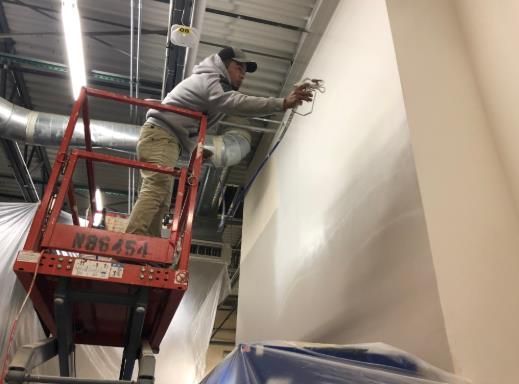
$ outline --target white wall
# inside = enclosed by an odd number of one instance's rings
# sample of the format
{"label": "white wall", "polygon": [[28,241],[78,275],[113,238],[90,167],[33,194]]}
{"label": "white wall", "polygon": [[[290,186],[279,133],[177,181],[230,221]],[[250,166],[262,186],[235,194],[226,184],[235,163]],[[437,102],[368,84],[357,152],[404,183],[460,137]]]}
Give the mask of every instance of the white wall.
{"label": "white wall", "polygon": [[247,196],[245,204],[237,341],[284,339],[337,343],[383,341],[417,354],[432,363],[447,369],[453,368],[448,348],[422,206],[418,189],[405,112],[385,1],[344,0],[339,5],[308,67],[306,75],[326,79],[327,93],[317,97],[314,113],[306,117],[296,117],[276,154]]}
{"label": "white wall", "polygon": [[517,191],[519,159],[515,148],[517,141],[517,94],[518,67],[511,68],[518,53],[507,52],[516,44],[516,35],[501,33],[513,24],[517,31],[517,2],[464,1],[438,0],[388,0],[388,8],[404,95],[420,187],[447,333],[456,372],[473,379],[476,384],[519,383],[518,362],[519,278],[519,226],[513,191]]}
{"label": "white wall", "polygon": [[517,36],[519,36],[519,0],[509,0],[492,1],[484,0],[456,0],[456,4],[463,33],[482,99],[482,103],[495,138],[499,154],[504,166],[507,178],[511,185],[517,207],[519,207],[519,151],[516,146],[519,141],[519,109],[517,105],[519,98],[519,50],[517,44]]}

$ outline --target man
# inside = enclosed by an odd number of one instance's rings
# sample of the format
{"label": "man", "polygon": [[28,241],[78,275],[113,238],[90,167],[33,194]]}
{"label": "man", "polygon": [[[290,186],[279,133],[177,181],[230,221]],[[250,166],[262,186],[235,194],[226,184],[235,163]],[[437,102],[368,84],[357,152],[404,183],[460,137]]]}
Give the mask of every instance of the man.
{"label": "man", "polygon": [[[177,85],[165,98],[162,103],[206,113],[208,118],[208,131],[215,128],[218,122],[227,114],[246,116],[254,116],[270,114],[298,106],[304,101],[312,101],[312,93],[302,87],[296,88],[285,98],[261,97],[248,96],[238,92],[246,73],[256,72],[257,64],[246,56],[241,49],[226,47],[217,54],[211,55],[194,67],[192,75]],[[199,124],[197,120],[169,112],[150,109],[146,115],[147,119],[141,130],[137,148],[137,160],[174,167],[182,150],[191,153],[196,145]],[[169,209],[174,179],[169,175],[142,170],[141,175],[143,180],[138,199],[132,211],[126,233],[148,235],[160,237],[163,218]]]}

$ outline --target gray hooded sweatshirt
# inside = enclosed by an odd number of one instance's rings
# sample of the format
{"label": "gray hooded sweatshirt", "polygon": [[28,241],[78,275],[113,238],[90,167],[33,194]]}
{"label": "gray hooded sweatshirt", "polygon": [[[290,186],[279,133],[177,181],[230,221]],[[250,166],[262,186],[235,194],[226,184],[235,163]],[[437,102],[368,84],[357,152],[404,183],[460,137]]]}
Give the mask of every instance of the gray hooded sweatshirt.
{"label": "gray hooded sweatshirt", "polygon": [[[219,55],[215,54],[208,57],[194,67],[192,75],[178,84],[165,98],[162,103],[205,113],[208,117],[208,131],[215,130],[217,123],[227,114],[243,116],[256,116],[270,114],[276,112],[283,111],[283,98],[248,96],[232,89],[229,74]],[[146,113],[147,121],[171,132],[178,137],[183,149],[191,152],[195,147],[198,134],[199,121],[175,113],[151,109]]]}

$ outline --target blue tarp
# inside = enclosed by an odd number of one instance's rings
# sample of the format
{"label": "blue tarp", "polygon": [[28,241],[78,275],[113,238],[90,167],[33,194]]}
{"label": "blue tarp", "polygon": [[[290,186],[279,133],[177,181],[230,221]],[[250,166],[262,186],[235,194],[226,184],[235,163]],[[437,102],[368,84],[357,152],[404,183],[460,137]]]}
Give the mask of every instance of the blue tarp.
{"label": "blue tarp", "polygon": [[467,381],[436,368],[407,353],[384,344],[350,345],[346,346],[314,344],[285,343],[253,344],[239,344],[200,384],[303,384],[312,383],[343,384],[436,384],[440,383],[459,384],[467,384]]}

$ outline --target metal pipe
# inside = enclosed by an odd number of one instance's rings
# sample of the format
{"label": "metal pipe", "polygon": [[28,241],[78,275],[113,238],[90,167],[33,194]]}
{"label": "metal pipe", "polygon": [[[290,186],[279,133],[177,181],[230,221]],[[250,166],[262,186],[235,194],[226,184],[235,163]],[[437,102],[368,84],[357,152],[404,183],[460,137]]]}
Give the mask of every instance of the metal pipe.
{"label": "metal pipe", "polygon": [[257,117],[253,117],[249,119],[252,120],[265,122],[279,124],[283,123],[281,122],[283,121],[274,120],[265,118]]}
{"label": "metal pipe", "polygon": [[[129,81],[130,89],[130,97],[133,97],[134,80],[133,79],[134,49],[134,0],[131,0],[130,7],[131,7],[130,18],[131,18],[130,23],[130,77],[130,83]],[[131,193],[132,170],[130,167],[128,170],[128,196],[129,194],[127,212],[130,215],[133,204]],[[135,106],[132,104],[130,104],[130,121],[133,122]]]}
{"label": "metal pipe", "polygon": [[140,72],[140,50],[141,42],[142,16],[142,0],[138,0],[138,15],[137,44],[136,67],[136,74],[135,93],[135,97],[139,99],[139,94]]}
{"label": "metal pipe", "polygon": [[[134,53],[134,0],[131,0],[131,6],[130,4],[131,9],[130,32],[130,97],[133,97],[133,75]],[[133,119],[133,105],[130,105],[130,111],[131,113],[130,118]]]}
{"label": "metal pipe", "polygon": [[170,43],[171,31],[173,11],[173,6],[174,0],[170,0],[169,9],[168,26],[167,30],[166,45],[165,57],[164,66],[162,86],[161,95],[161,100],[165,98],[165,93],[167,77],[168,62],[169,58],[170,51],[170,47],[171,41]]}
{"label": "metal pipe", "polygon": [[245,129],[253,131],[271,133],[276,133],[278,129],[274,128],[271,128],[259,127],[251,125],[246,125],[234,123],[226,121],[220,121],[219,124],[221,125],[239,128]]}
{"label": "metal pipe", "polygon": [[[170,0],[169,14],[166,47],[166,51],[164,64],[163,79],[161,98],[164,99],[168,87],[172,88],[186,77],[190,75],[196,60],[199,42],[192,48],[188,48],[176,47],[175,55],[176,61],[174,72],[174,83],[171,83],[170,71],[172,71],[170,62],[171,40],[170,42],[172,24],[177,23],[184,24],[183,15],[187,9],[192,8],[189,16],[191,26],[200,30],[205,10],[206,2],[205,0],[176,1]],[[182,11],[180,18],[178,14]],[[194,5],[191,8],[191,1]]]}
{"label": "metal pipe", "polygon": [[[137,38],[137,46],[136,48],[137,52],[135,62],[136,60],[135,92],[135,97],[139,99],[140,83],[140,50],[141,46],[142,24],[142,0],[138,0],[138,5]],[[129,194],[129,200],[132,208],[135,200],[136,181],[137,173],[135,169],[131,167],[131,180]],[[139,109],[135,107],[134,110],[133,123],[139,123]],[[131,155],[131,159],[136,159],[135,155]]]}
{"label": "metal pipe", "polygon": [[[191,26],[197,29],[201,33],[205,12],[206,8],[207,0],[195,0],[193,8],[192,21]],[[194,66],[196,63],[196,59],[198,54],[199,42],[197,42],[195,46],[191,48],[189,48],[186,56],[184,70],[184,76],[186,77],[190,75]]]}
{"label": "metal pipe", "polygon": [[[0,137],[43,146],[59,146],[63,137],[69,118],[68,116],[32,111],[14,104],[0,97]],[[129,124],[95,120],[89,120],[93,146],[114,149],[134,153],[139,136],[140,126]],[[246,131],[230,130],[221,135],[207,135],[204,148],[213,153],[212,160],[216,166],[229,166],[239,163],[250,151],[251,137]],[[84,145],[84,133],[82,120],[79,119],[70,144],[80,146]]]}
{"label": "metal pipe", "polygon": [[[187,59],[188,47],[176,46],[176,55],[174,75],[173,79],[172,88],[173,88],[182,81],[185,77],[185,66]],[[191,21],[193,0],[178,0],[179,9],[183,10],[180,16],[180,19],[174,17],[174,23],[184,25],[191,25]],[[186,22],[185,17],[186,11],[189,11],[188,16]]]}
{"label": "metal pipe", "polygon": [[222,198],[222,194],[229,171],[229,167],[224,167],[220,175],[211,203],[211,209],[217,209],[218,206],[221,198]]}
{"label": "metal pipe", "polygon": [[[170,54],[164,68],[165,72],[165,77],[163,83],[163,98],[165,97],[166,93],[175,87],[182,79],[183,69],[186,49],[184,47],[172,45],[170,39],[167,43],[167,48]],[[171,30],[171,25],[182,24],[182,17],[185,12],[185,7],[190,7],[190,3],[186,0],[174,0],[173,5],[171,23],[168,27],[168,30]]]}

